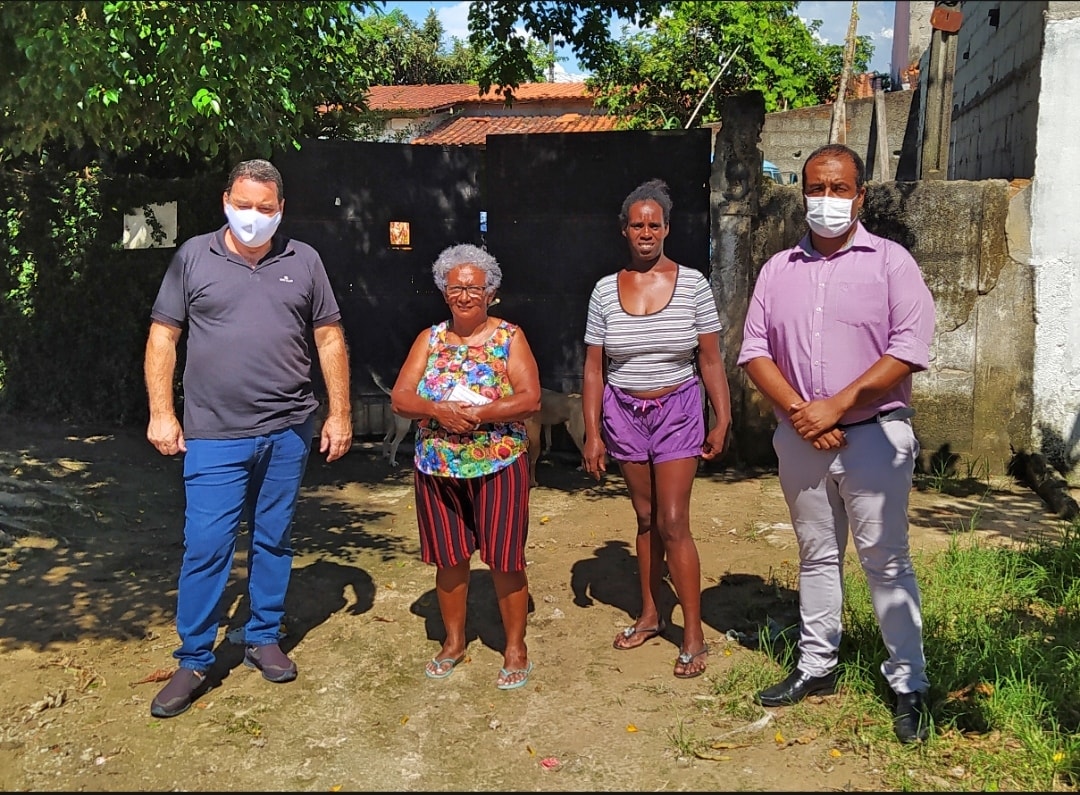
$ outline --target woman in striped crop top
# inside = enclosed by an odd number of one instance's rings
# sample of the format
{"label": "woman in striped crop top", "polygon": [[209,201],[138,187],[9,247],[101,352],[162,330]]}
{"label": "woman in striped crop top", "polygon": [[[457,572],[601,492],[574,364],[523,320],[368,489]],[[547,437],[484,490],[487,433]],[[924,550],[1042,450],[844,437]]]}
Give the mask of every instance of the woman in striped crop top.
{"label": "woman in striped crop top", "polygon": [[502,666],[495,683],[500,690],[516,689],[526,684],[532,669],[525,640],[529,596],[524,551],[528,533],[530,478],[524,420],[539,411],[541,391],[537,364],[521,328],[487,313],[501,280],[501,270],[494,256],[475,246],[463,244],[444,249],[433,265],[434,281],[446,300],[452,318],[423,330],[415,339],[391,392],[393,412],[417,421],[414,484],[422,560],[436,566],[436,592],[446,635],[439,652],[426,664],[425,675],[436,680],[450,676],[466,653],[466,609],[471,557],[476,550],[491,572],[506,639]]}
{"label": "woman in striped crop top", "polygon": [[[672,203],[665,183],[655,178],[638,186],[624,199],[619,222],[629,246],[629,262],[623,269],[598,280],[588,306],[582,404],[586,430],[583,466],[598,480],[605,471],[608,455],[619,463],[637,521],[636,547],[642,607],[635,623],[618,633],[613,643],[616,649],[632,649],[665,632],[674,605],[664,584],[665,556],[685,628],[673,675],[682,679],[701,675],[706,669],[708,648],[704,640],[700,604],[700,561],[690,527],[690,498],[699,458],[712,459],[723,451],[730,422],[729,390],[719,340],[721,325],[710,286],[700,272],[677,264],[664,254],[664,240],[668,236]],[[715,423],[707,432],[702,392],[706,394],[715,414]]]}

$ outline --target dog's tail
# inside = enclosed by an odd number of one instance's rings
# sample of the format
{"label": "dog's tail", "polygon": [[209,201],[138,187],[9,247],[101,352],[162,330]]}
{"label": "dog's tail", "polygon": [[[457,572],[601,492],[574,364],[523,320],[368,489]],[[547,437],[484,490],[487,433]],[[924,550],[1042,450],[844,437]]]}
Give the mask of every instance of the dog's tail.
{"label": "dog's tail", "polygon": [[369,374],[376,386],[387,395],[391,395],[391,390],[382,380],[376,372],[370,368],[368,368]]}

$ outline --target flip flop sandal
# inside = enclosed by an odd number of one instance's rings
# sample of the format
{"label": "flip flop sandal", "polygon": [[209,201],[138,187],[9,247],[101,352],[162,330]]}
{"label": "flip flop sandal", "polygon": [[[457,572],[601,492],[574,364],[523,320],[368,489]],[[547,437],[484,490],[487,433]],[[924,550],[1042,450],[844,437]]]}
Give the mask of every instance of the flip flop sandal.
{"label": "flip flop sandal", "polygon": [[[449,677],[460,663],[466,659],[464,654],[456,658],[433,658],[425,667],[424,672],[427,677],[433,679],[441,679]],[[445,671],[441,670],[448,665],[450,666]]]}
{"label": "flip flop sandal", "polygon": [[[706,644],[701,650],[693,654],[684,651],[679,654],[676,660],[676,666],[682,666],[684,670],[698,657],[709,652],[709,648]],[[705,672],[705,668],[702,668],[689,673],[674,673],[675,677],[683,679],[695,678]]]}
{"label": "flip flop sandal", "polygon": [[[613,648],[620,650],[629,650],[638,648],[646,643],[653,638],[661,635],[666,629],[666,623],[660,622],[657,626],[648,628],[639,628],[635,626],[629,626],[624,629],[618,634],[613,642]],[[620,645],[620,641],[625,641],[630,639],[637,635],[642,635],[646,636],[640,642],[630,646]]]}
{"label": "flip flop sandal", "polygon": [[[500,668],[499,679],[503,680],[501,683],[497,681],[496,687],[501,690],[510,690],[522,687],[527,684],[529,677],[533,668],[533,664],[531,660],[526,668],[509,670]],[[516,675],[521,675],[523,677],[515,681],[505,681]]]}

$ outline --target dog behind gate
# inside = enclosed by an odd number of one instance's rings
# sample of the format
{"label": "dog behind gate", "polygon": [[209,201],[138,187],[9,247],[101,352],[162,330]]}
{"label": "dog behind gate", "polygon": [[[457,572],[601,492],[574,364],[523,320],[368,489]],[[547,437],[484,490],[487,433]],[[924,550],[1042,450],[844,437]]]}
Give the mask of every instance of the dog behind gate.
{"label": "dog behind gate", "polygon": [[543,449],[550,451],[552,440],[552,427],[559,425],[565,427],[579,452],[584,456],[584,420],[581,402],[581,395],[576,393],[563,393],[548,389],[541,388],[541,411],[525,422],[528,438],[528,447],[530,478],[531,486],[537,486],[536,465]]}
{"label": "dog behind gate", "polygon": [[[397,453],[401,443],[412,427],[413,421],[393,412],[392,417],[393,421],[387,429],[382,441],[382,455],[393,467],[397,467]],[[368,371],[375,385],[389,397],[392,390],[386,386],[379,376],[372,371]]]}

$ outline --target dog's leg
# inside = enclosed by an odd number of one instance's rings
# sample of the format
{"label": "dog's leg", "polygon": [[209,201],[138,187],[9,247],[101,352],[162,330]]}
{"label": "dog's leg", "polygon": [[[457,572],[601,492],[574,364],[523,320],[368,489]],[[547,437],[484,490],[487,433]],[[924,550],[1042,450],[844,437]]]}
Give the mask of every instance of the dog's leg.
{"label": "dog's leg", "polygon": [[[392,460],[391,445],[391,441],[395,432],[395,428],[392,424],[387,430],[382,441],[382,457],[388,460]],[[395,444],[393,451],[396,454],[396,446]]]}
{"label": "dog's leg", "polygon": [[410,429],[412,421],[395,415],[394,420],[394,426],[388,433],[393,433],[392,443],[391,441],[389,459],[392,466],[397,467],[397,462],[396,457],[400,444]]}

